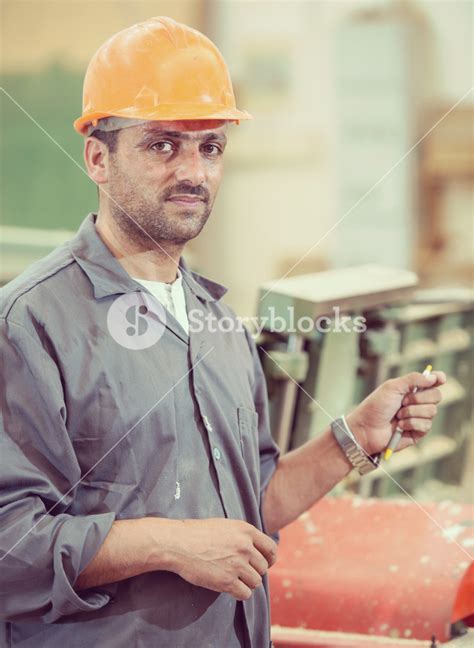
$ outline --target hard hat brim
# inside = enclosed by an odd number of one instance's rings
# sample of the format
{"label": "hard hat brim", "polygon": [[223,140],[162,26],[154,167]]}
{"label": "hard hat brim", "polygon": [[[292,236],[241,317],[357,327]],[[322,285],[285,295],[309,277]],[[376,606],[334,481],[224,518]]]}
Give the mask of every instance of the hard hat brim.
{"label": "hard hat brim", "polygon": [[99,120],[108,117],[118,117],[156,121],[222,120],[229,121],[251,120],[253,117],[250,113],[226,106],[222,105],[202,104],[187,104],[175,105],[165,104],[151,110],[139,110],[134,107],[123,109],[100,112],[97,111],[85,114],[75,120],[73,125],[75,130],[80,134],[84,134],[84,130],[86,126]]}

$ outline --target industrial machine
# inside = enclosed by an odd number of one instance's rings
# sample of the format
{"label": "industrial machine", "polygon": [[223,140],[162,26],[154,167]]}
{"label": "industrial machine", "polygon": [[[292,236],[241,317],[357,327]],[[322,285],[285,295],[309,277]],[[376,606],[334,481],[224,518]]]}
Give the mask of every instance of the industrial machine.
{"label": "industrial machine", "polygon": [[360,479],[352,474],[331,493],[281,532],[279,559],[269,574],[274,648],[361,646],[395,647],[412,646],[474,646],[474,637],[468,626],[474,625],[474,509],[472,502],[473,445],[469,419],[472,402],[472,363],[474,312],[473,296],[460,291],[417,291],[417,277],[413,273],[369,264],[280,280],[261,287],[257,319],[263,327],[258,342],[269,390],[272,432],[283,453],[322,432],[332,419],[351,410],[382,381],[414,370],[421,371],[427,363],[446,372],[448,380],[443,390],[443,401],[431,432],[420,444],[395,455],[384,472],[379,469]]}
{"label": "industrial machine", "polygon": [[275,648],[297,648],[305,646],[367,648],[374,646],[387,648],[436,647],[447,644],[450,648],[474,645],[474,632],[467,625],[474,625],[474,565],[472,561],[474,517],[474,507],[446,501],[436,504],[419,504],[405,500],[386,500],[356,496],[345,496],[324,499],[281,532],[278,562],[270,571],[271,610]]}
{"label": "industrial machine", "polygon": [[[417,291],[417,277],[413,272],[374,265],[364,265],[288,278],[262,286],[258,307],[258,320],[263,326],[258,342],[269,391],[272,431],[276,441],[283,452],[298,446],[322,432],[332,419],[349,412],[383,381],[413,371],[422,371],[428,362],[448,375],[448,382],[441,387],[443,398],[431,432],[422,443],[393,457],[390,463],[390,471],[407,492],[420,498],[435,499],[451,497],[463,490],[465,500],[473,486],[468,468],[473,466],[471,434],[471,416],[473,385],[472,359],[474,348],[474,300],[472,292],[459,290]],[[349,489],[362,495],[398,495],[401,491],[384,472],[375,471],[361,480],[351,475],[338,491]]]}

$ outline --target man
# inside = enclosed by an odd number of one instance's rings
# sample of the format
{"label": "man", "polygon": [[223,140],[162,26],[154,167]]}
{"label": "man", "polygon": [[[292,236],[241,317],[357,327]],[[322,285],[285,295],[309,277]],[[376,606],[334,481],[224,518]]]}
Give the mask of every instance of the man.
{"label": "man", "polygon": [[199,235],[211,211],[221,179],[227,124],[250,116],[237,109],[225,64],[215,46],[200,33],[166,18],[154,18],[114,35],[93,57],[85,78],[83,115],[74,125],[85,137],[84,157],[89,176],[100,189],[99,211],[87,217],[76,236],[6,286],[2,292],[3,417],[0,510],[2,645],[29,647],[83,646],[260,648],[270,645],[267,572],[277,557],[277,531],[314,504],[357,464],[363,471],[373,463],[368,457],[384,450],[397,424],[406,432],[401,449],[429,431],[445,376],[440,371],[427,378],[416,372],[384,383],[347,417],[342,439],[334,425],[300,448],[281,457],[270,435],[265,382],[255,345],[247,331],[190,330],[189,312],[219,319],[236,316],[221,300],[225,288],[190,271],[181,255],[187,241]]}

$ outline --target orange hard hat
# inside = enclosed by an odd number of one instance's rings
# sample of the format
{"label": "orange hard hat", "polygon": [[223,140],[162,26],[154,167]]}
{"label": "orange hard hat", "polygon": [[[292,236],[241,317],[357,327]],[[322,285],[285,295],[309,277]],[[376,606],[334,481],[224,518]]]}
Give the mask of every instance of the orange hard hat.
{"label": "orange hard hat", "polygon": [[96,126],[98,120],[108,117],[118,117],[149,120],[199,120],[204,119],[237,121],[252,118],[248,112],[237,110],[229,73],[224,60],[216,46],[200,32],[166,17],[154,17],[123,30],[114,35],[101,46],[90,61],[85,77],[83,92],[83,114],[74,123],[75,130],[84,135],[90,125]]}

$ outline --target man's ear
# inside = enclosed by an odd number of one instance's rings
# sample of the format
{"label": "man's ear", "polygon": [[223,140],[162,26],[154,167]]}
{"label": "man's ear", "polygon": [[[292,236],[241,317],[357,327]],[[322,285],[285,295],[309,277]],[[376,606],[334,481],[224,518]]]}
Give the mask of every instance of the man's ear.
{"label": "man's ear", "polygon": [[95,137],[87,137],[84,146],[84,160],[89,177],[98,185],[103,184],[108,182],[109,161],[109,152],[106,144]]}

